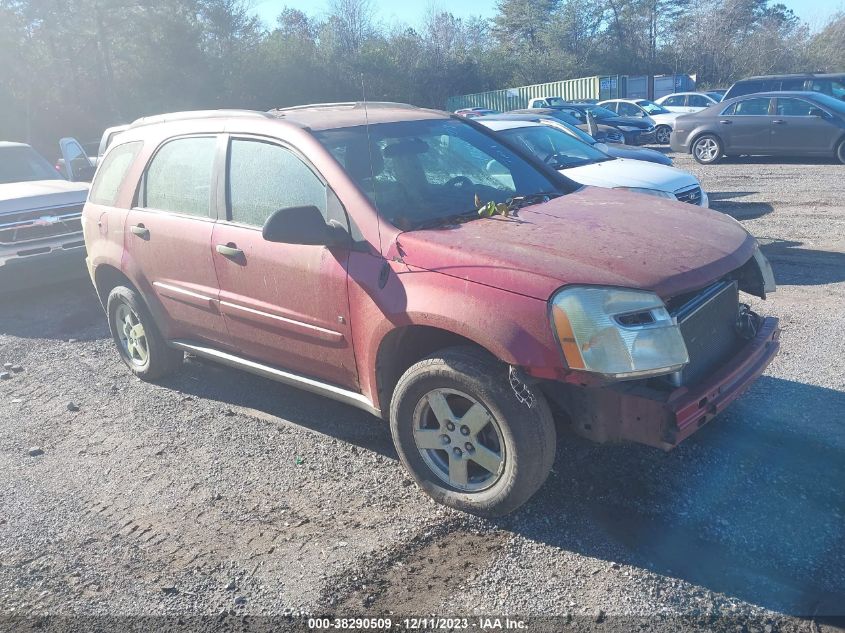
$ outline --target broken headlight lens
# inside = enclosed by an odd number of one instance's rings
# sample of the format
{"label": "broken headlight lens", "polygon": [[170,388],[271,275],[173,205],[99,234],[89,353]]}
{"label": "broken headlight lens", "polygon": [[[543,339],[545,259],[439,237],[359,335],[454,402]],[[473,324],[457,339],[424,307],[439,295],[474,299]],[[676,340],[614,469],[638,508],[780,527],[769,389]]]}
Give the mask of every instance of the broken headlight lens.
{"label": "broken headlight lens", "polygon": [[600,374],[614,379],[637,378],[675,372],[689,362],[687,349],[678,325],[668,312],[662,300],[654,293],[637,290],[582,286],[565,288],[557,292],[551,299],[551,321],[569,368]]}
{"label": "broken headlight lens", "polygon": [[760,271],[763,283],[763,290],[766,295],[776,291],[776,284],[774,274],[770,262],[762,252],[758,243],[754,251],[753,257]]}

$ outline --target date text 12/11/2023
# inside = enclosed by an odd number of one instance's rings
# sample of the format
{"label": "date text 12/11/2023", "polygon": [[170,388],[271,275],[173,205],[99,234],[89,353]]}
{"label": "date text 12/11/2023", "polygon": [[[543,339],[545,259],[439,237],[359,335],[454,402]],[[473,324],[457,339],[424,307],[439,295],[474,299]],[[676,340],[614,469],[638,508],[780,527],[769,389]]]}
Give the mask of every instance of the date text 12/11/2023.
{"label": "date text 12/11/2023", "polygon": [[449,617],[416,617],[404,618],[395,621],[390,618],[308,618],[308,628],[312,630],[329,629],[368,630],[389,630],[395,628],[402,630],[459,630],[466,629],[489,630],[527,630],[527,623],[522,620],[505,617],[447,618]]}

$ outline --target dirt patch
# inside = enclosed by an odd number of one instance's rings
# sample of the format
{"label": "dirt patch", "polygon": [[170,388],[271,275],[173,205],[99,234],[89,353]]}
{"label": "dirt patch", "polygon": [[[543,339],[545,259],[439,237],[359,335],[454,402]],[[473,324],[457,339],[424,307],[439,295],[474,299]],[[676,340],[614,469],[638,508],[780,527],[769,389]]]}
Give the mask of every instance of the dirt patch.
{"label": "dirt patch", "polygon": [[328,597],[326,604],[333,611],[340,613],[370,612],[375,613],[423,616],[437,612],[458,586],[476,578],[503,547],[510,534],[502,530],[472,530],[466,527],[459,527],[430,538],[420,539],[372,566],[361,566],[367,570],[363,575],[344,578],[338,584],[346,590]]}

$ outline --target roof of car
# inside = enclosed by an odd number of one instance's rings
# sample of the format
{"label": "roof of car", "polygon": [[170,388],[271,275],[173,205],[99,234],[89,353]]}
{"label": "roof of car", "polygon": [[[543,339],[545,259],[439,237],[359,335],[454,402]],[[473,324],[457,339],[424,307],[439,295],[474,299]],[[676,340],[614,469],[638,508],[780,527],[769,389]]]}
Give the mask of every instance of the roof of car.
{"label": "roof of car", "polygon": [[845,76],[845,73],[795,73],[791,74],[787,74],[767,75],[747,77],[737,81],[736,84],[745,81],[756,80],[800,78],[802,77],[807,78],[828,78],[841,77]]}
{"label": "roof of car", "polygon": [[271,110],[268,114],[275,117],[282,118],[315,130],[360,126],[366,124],[373,124],[430,119],[443,119],[452,117],[449,113],[437,110],[426,109],[406,104],[387,102],[347,102],[343,103],[314,104]]}
{"label": "roof of car", "polygon": [[726,100],[721,103],[732,102],[740,99],[751,98],[787,96],[795,96],[807,98],[817,98],[821,93],[814,91],[768,91],[762,92],[750,93]]}
{"label": "roof of car", "polygon": [[0,141],[0,147],[29,147],[29,145],[24,143],[7,141]]}

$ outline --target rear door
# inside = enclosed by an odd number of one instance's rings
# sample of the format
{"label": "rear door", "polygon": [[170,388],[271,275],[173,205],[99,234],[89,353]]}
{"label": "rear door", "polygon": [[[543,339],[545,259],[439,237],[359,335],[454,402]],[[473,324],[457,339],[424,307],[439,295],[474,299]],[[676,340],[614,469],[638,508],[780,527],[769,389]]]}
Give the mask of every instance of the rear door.
{"label": "rear door", "polygon": [[220,306],[225,318],[232,346],[240,355],[349,388],[357,387],[357,374],[349,324],[347,281],[348,247],[273,243],[262,239],[262,225],[272,213],[282,208],[311,205],[319,207],[327,221],[336,220],[347,226],[346,214],[335,196],[315,170],[293,149],[267,138],[233,135],[229,141],[225,187],[227,212],[214,227],[212,254],[220,285]]}
{"label": "rear door", "polygon": [[772,119],[772,151],[781,154],[802,154],[833,153],[834,144],[838,138],[829,122],[823,117],[812,113],[821,111],[816,105],[806,100],[798,98],[784,98],[778,97],[776,103],[775,115]]}
{"label": "rear door", "polygon": [[771,148],[771,139],[772,117],[769,113],[770,106],[772,99],[768,98],[751,97],[733,104],[723,111],[718,121],[719,133],[724,142],[726,153],[735,154],[741,153],[754,154],[767,154]]}
{"label": "rear door", "polygon": [[176,138],[165,141],[155,153],[146,168],[138,196],[138,205],[130,210],[125,227],[125,245],[127,253],[127,268],[146,294],[152,293],[164,314],[159,324],[169,338],[183,338],[225,344],[228,340],[225,324],[217,305],[219,291],[211,251],[211,241],[216,212],[212,200],[216,185],[215,166],[218,160],[218,136],[211,134]]}

